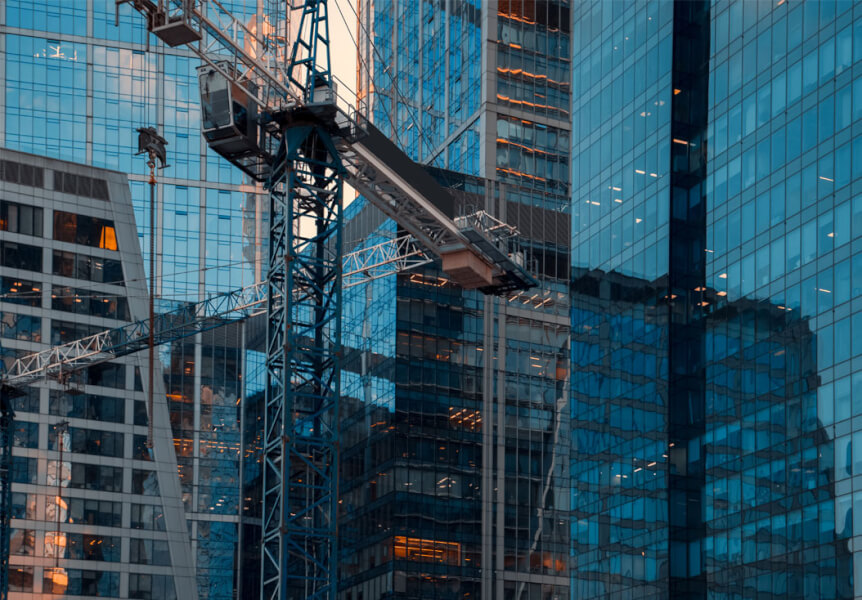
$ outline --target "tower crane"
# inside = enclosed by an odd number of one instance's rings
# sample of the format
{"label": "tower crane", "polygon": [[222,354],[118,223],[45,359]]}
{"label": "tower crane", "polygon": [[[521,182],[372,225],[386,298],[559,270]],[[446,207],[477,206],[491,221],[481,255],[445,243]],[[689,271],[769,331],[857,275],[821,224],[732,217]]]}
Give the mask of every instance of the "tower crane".
{"label": "tower crane", "polygon": [[[464,288],[497,295],[537,284],[524,267],[514,229],[484,213],[457,216],[453,198],[424,170],[353,109],[339,107],[330,65],[327,0],[290,0],[291,12],[299,19],[292,42],[287,44],[287,19],[277,15],[257,15],[254,23],[243,23],[217,0],[115,0],[116,5],[129,4],[146,18],[147,29],[169,46],[190,48],[204,63],[198,70],[202,107],[202,132],[210,147],[270,192],[269,258],[266,284],[262,287],[268,319],[263,461],[262,597],[267,600],[307,598],[332,600],[336,597],[338,472],[343,243],[342,182],[349,183],[410,236],[410,243],[428,258],[438,259],[452,281]],[[271,0],[268,4],[287,13],[288,0]]]}

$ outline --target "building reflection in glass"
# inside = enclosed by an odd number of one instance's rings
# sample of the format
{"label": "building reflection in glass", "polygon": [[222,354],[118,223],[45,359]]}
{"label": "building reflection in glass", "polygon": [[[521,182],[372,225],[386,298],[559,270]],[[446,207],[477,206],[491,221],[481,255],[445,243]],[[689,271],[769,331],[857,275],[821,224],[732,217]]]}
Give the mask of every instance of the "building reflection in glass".
{"label": "building reflection in glass", "polygon": [[[579,274],[573,290],[573,461],[573,588],[579,598],[612,597],[619,593],[637,597],[667,597],[675,585],[699,597],[698,590],[708,590],[711,598],[795,597],[853,598],[853,563],[849,545],[854,529],[849,482],[857,465],[849,423],[832,425],[851,413],[850,379],[824,384],[818,369],[818,340],[809,317],[782,303],[744,299],[728,301],[725,293],[703,288],[702,340],[704,404],[690,410],[704,414],[704,433],[683,447],[670,441],[674,436],[673,416],[668,410],[669,345],[675,343],[668,324],[674,301],[664,291],[664,282],[595,272]],[[672,475],[702,478],[704,482],[696,503],[667,484]],[[704,532],[688,544],[681,544],[669,535],[673,526]]]}

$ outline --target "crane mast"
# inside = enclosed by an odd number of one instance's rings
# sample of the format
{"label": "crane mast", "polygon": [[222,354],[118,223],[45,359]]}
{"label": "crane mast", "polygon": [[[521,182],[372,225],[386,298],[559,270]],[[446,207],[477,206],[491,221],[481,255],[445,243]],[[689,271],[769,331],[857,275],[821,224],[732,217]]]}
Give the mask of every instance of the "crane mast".
{"label": "crane mast", "polygon": [[281,140],[267,184],[270,192],[270,216],[268,294],[271,299],[281,295],[283,303],[268,302],[267,375],[264,415],[263,456],[262,597],[269,600],[303,599],[334,599],[337,588],[337,510],[339,459],[339,416],[342,298],[342,166],[332,138],[335,108],[329,57],[329,38],[326,2],[309,0],[304,3],[288,70],[289,82],[303,90],[303,104],[272,115],[281,124]]}

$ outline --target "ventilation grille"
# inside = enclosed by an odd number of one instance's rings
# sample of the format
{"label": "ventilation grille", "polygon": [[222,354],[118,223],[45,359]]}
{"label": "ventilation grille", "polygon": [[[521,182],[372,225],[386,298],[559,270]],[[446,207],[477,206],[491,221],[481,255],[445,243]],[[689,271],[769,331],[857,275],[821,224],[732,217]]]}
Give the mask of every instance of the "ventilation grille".
{"label": "ventilation grille", "polygon": [[44,170],[43,168],[7,160],[0,160],[0,179],[6,182],[40,188],[44,188]]}
{"label": "ventilation grille", "polygon": [[107,181],[103,179],[100,179],[58,171],[54,171],[54,190],[74,195],[106,201],[109,201]]}

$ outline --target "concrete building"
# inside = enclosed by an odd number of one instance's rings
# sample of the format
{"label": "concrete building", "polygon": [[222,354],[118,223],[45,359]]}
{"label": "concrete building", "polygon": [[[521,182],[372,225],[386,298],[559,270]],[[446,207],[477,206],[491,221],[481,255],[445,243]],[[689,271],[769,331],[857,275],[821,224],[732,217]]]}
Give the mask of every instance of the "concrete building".
{"label": "concrete building", "polygon": [[[24,388],[24,395],[13,400],[17,414],[14,434],[10,598],[42,598],[45,594],[140,598],[175,598],[196,594],[196,581],[171,425],[162,382],[156,381],[152,455],[147,448],[146,370],[145,357],[134,355],[73,373],[66,381],[46,380]],[[4,361],[146,317],[148,292],[128,183],[125,174],[0,149],[0,231],[0,350]]]}

